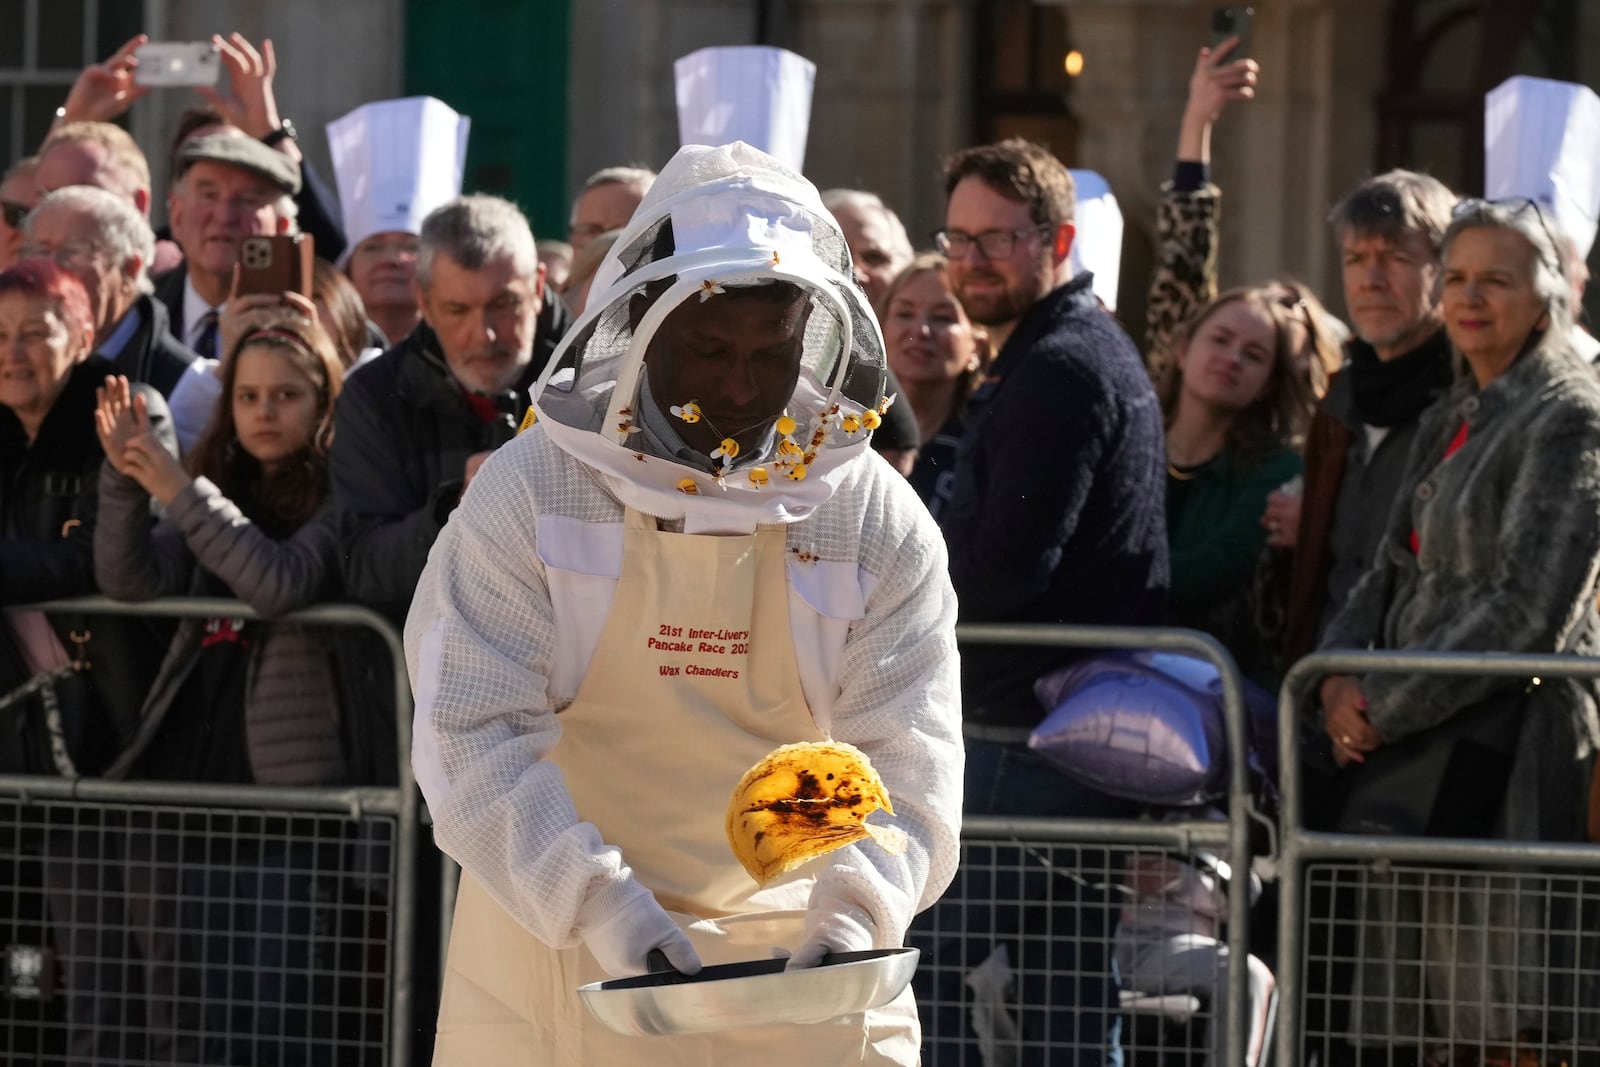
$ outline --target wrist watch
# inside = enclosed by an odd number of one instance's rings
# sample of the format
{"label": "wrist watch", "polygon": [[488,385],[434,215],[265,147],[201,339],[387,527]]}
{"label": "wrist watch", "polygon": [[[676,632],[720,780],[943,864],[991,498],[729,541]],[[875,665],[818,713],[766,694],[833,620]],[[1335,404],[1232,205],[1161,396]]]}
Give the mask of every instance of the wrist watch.
{"label": "wrist watch", "polygon": [[297,133],[290,119],[285,118],[280,121],[278,126],[261,138],[261,143],[269,147],[274,147],[286,139],[298,141]]}

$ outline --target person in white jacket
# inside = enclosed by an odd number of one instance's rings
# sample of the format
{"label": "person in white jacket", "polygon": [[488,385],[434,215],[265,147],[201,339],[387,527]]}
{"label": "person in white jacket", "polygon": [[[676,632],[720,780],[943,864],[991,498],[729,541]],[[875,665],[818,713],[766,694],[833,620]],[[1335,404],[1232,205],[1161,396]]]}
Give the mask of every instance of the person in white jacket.
{"label": "person in white jacket", "polygon": [[[885,406],[882,335],[852,276],[848,246],[809,182],[761,152],[741,144],[684,147],[667,166],[601,268],[590,304],[536,387],[531,426],[486,462],[434,546],[406,622],[406,648],[417,702],[413,762],[432,814],[438,845],[463,865],[438,1023],[436,1064],[752,1063],[780,1051],[792,1062],[916,1064],[921,1036],[910,990],[882,1009],[803,1027],[750,1027],[703,1035],[643,1038],[616,1036],[587,1015],[574,991],[585,982],[646,972],[646,953],[659,948],[680,972],[788,951],[790,969],[818,964],[826,952],[899,947],[913,915],[936,901],[956,871],[963,776],[954,603],[942,539],[913,491],[867,444]],[[724,835],[724,809],[743,772],[780,744],[825,738],[850,742],[870,755],[891,797],[908,849],[894,856],[870,841],[839,849],[761,888],[742,869]]]}

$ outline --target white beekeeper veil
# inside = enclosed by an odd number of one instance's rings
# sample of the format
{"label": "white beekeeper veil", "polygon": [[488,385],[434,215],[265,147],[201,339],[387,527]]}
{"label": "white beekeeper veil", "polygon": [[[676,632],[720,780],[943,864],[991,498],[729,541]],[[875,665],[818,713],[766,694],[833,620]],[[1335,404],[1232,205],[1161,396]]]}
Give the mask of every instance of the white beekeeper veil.
{"label": "white beekeeper veil", "polygon": [[1075,186],[1074,239],[1068,256],[1074,275],[1087,270],[1093,272],[1093,290],[1109,311],[1116,311],[1124,224],[1119,205],[1106,179],[1096,172],[1076,169],[1070,171]]}
{"label": "white beekeeper veil", "polygon": [[419,233],[422,220],[433,210],[460,195],[471,120],[430,96],[370,102],[327,124],[326,130],[348,244],[336,265],[345,267],[355,247],[371,235],[387,232]]}
{"label": "white beekeeper veil", "polygon": [[[538,422],[557,446],[603,474],[626,503],[659,518],[695,517],[697,526],[730,529],[803,518],[832,494],[850,460],[862,454],[886,404],[883,342],[874,316],[854,281],[848,244],[811,183],[775,159],[741,142],[719,147],[686,145],[668,162],[597,272],[587,310],[568,332],[533,391]],[[669,314],[695,301],[709,313],[770,295],[739,292],[757,286],[787,286],[771,296],[805,301],[803,336],[796,348],[795,382],[780,415],[741,426],[713,426],[698,396],[656,396],[645,356]],[[720,444],[708,454],[687,446],[678,430],[701,423],[694,433],[739,437],[732,451]],[[671,388],[664,368],[656,388]]]}
{"label": "white beekeeper veil", "polygon": [[1527,197],[1551,212],[1559,229],[1574,242],[1580,259],[1587,259],[1595,239],[1597,220],[1600,216],[1600,96],[1586,86],[1519,75],[1508,80],[1487,94],[1485,108],[1485,195],[1490,199]]}

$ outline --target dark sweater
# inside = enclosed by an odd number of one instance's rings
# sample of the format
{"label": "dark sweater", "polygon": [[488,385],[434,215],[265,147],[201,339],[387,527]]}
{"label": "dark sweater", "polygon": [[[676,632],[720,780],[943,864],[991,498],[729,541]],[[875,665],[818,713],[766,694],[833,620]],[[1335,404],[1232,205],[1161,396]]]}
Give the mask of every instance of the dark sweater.
{"label": "dark sweater", "polygon": [[1302,472],[1300,456],[1287,447],[1265,457],[1261,463],[1243,470],[1224,453],[1193,471],[1191,479],[1169,479],[1167,498],[1171,578],[1170,602],[1174,620],[1191,620],[1201,616],[1248,584],[1266,540],[1266,532],[1260,522],[1268,495]]}
{"label": "dark sweater", "polygon": [[[1134,344],[1094,298],[1087,272],[1042,298],[1020,320],[987,376],[969,399],[966,431],[958,451],[954,492],[943,522],[962,621],[1157,626],[1163,619],[1168,581],[1163,430],[1159,404]],[[1009,725],[1035,725],[1043,714],[1031,692],[1036,676],[1073,658],[1070,650],[968,645],[962,649],[963,685],[967,718]]]}
{"label": "dark sweater", "polygon": [[512,438],[529,406],[529,390],[564,334],[571,318],[561,302],[549,300],[541,313],[531,361],[511,388],[484,402],[497,412],[490,422],[480,418],[450,371],[433,332],[426,323],[349,378],[335,408],[336,430],[329,466],[335,504],[345,513],[344,591],[352,600],[384,612],[401,624],[432,545],[458,500],[463,485],[465,461],[474,453],[495,449]]}

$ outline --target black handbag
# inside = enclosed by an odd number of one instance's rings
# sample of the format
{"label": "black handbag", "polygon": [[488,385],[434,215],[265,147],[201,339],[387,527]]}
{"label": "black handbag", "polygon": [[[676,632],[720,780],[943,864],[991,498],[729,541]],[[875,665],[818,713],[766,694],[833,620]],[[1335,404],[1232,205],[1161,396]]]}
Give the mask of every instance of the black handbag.
{"label": "black handbag", "polygon": [[1349,834],[1482,838],[1488,836],[1503,803],[1527,703],[1538,683],[1532,682],[1465,708],[1444,722],[1368,754],[1364,763],[1351,763],[1344,769],[1345,789],[1334,831]]}

